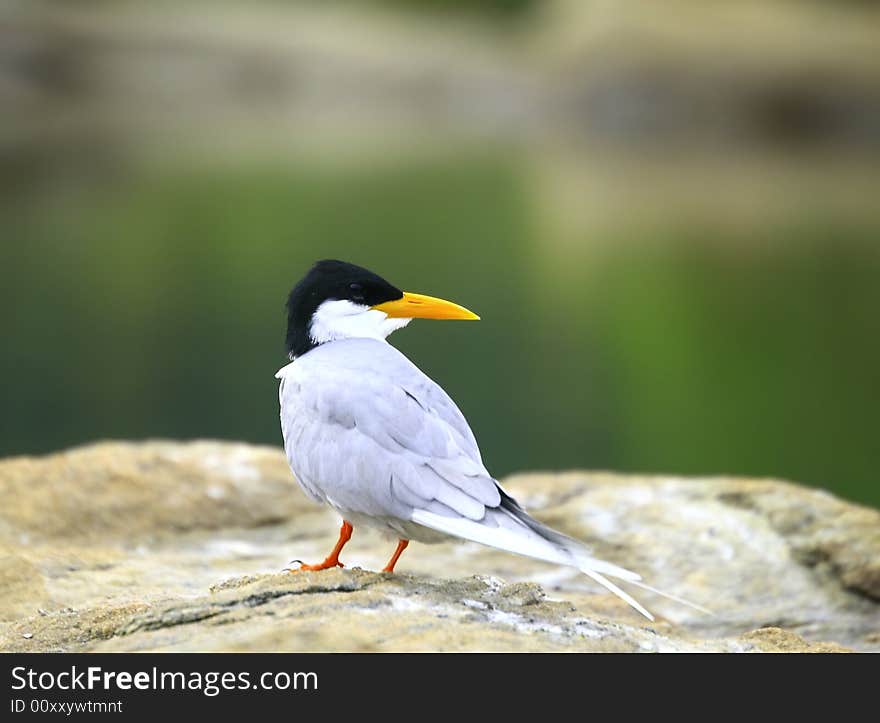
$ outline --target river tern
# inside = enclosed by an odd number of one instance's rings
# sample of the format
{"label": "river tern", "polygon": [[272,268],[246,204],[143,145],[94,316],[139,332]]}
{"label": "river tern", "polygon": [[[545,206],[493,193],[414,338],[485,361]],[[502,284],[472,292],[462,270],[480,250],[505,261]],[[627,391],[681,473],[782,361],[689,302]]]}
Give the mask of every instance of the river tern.
{"label": "river tern", "polygon": [[473,432],[458,407],[442,389],[385,339],[417,318],[474,320],[480,317],[462,306],[438,298],[402,291],[372,271],[342,261],[318,261],[289,293],[286,345],[290,362],[278,371],[281,426],[286,455],[295,477],[309,498],[332,507],[343,517],[338,543],[322,563],[301,566],[296,570],[320,570],[343,565],[338,556],[357,525],[367,525],[399,541],[384,571],[391,572],[410,540],[429,543],[458,537],[544,561],[577,568],[653,621],[652,613],[608,577],[649,590],[689,605],[693,604],[644,584],[637,573],[593,557],[586,545],[533,519],[486,470]]}

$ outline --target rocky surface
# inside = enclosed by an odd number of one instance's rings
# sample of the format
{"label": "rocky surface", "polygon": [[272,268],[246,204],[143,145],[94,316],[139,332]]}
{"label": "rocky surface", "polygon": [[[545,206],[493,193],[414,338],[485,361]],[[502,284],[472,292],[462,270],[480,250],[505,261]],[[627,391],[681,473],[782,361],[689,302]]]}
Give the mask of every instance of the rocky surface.
{"label": "rocky surface", "polygon": [[333,512],[310,503],[299,490],[280,451],[237,443],[101,443],[42,458],[13,458],[0,463],[0,650],[42,651],[207,650],[797,651],[880,650],[880,513],[814,490],[779,481],[628,476],[601,473],[523,474],[504,480],[505,487],[539,518],[592,544],[596,555],[640,571],[649,583],[713,609],[711,617],[663,598],[632,590],[659,618],[651,624],[577,572],[466,543],[409,546],[394,575],[370,572],[383,567],[395,544],[359,528],[342,556],[349,568],[294,574],[282,571],[292,558],[320,561],[334,542],[339,520]]}

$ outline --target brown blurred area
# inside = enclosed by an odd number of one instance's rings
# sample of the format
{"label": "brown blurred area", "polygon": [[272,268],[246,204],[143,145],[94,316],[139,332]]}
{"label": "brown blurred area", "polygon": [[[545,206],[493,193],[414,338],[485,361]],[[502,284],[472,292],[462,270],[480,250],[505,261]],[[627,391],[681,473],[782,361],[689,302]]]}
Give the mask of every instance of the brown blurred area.
{"label": "brown blurred area", "polygon": [[414,328],[393,340],[452,393],[475,428],[490,468],[499,475],[522,468],[595,467],[690,473],[762,474],[791,477],[879,505],[874,439],[880,400],[877,306],[880,302],[880,10],[875,3],[522,0],[465,2],[24,2],[6,2],[0,12],[0,222],[6,230],[0,256],[6,344],[0,453],[40,452],[102,436],[230,437],[277,443],[272,372],[280,363],[284,292],[317,257],[340,256],[370,267],[400,285],[462,301],[485,319],[477,330]]}
{"label": "brown blurred area", "polygon": [[[736,215],[746,201],[772,207],[801,195],[792,185],[829,194],[847,210],[873,214],[872,175],[880,148],[880,17],[871,3],[737,2],[596,2],[473,3],[473,13],[439,13],[437,3],[188,2],[36,2],[8,3],[2,26],[0,101],[5,109],[3,153],[35,172],[52,165],[48,149],[108,157],[202,151],[207,154],[299,151],[362,144],[433,146],[464,141],[522,144],[550,163],[569,167],[560,183],[610,186],[618,202],[629,206],[634,192],[662,207],[674,193],[676,202]],[[732,183],[723,191],[743,198],[719,200],[714,183]],[[852,188],[841,189],[834,174],[852,173]],[[748,180],[761,186],[749,193],[735,186]]]}

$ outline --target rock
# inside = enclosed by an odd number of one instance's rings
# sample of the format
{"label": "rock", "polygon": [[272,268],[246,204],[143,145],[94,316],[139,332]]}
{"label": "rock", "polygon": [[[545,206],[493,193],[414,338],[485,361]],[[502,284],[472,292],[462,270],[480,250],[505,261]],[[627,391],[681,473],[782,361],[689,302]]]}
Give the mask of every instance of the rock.
{"label": "rock", "polygon": [[5,461],[0,468],[0,481],[5,497],[16,501],[0,513],[0,539],[54,541],[81,543],[167,538],[194,529],[248,528],[288,521],[307,501],[290,495],[291,483],[289,468],[274,450],[238,444],[199,442],[184,445],[158,442],[142,444],[120,443],[98,444],[39,459],[21,458]]}
{"label": "rock", "polygon": [[751,642],[757,650],[768,652],[814,652],[818,653],[841,652],[849,652],[848,649],[834,643],[821,643],[810,644],[799,636],[791,632],[775,627],[757,629],[740,637],[747,646]]}
{"label": "rock", "polygon": [[713,609],[713,617],[643,591],[632,590],[659,618],[651,624],[578,572],[467,543],[409,546],[394,575],[365,571],[381,569],[395,544],[359,527],[344,553],[347,569],[297,573],[281,572],[293,558],[321,560],[335,539],[339,518],[330,510],[313,504],[299,491],[280,450],[221,442],[101,443],[42,458],[13,458],[0,463],[0,651],[348,650],[801,651],[880,650],[880,513],[815,490],[776,480],[695,479],[580,472],[517,475],[504,481],[505,487],[539,518],[591,544],[596,555],[642,572],[648,583]]}

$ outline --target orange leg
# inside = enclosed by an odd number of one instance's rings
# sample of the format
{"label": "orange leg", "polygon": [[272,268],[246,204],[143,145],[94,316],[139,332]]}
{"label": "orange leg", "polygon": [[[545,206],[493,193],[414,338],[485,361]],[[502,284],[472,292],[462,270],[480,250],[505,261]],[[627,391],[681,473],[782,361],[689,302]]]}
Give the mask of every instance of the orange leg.
{"label": "orange leg", "polygon": [[299,568],[291,570],[291,572],[310,571],[322,570],[334,567],[344,567],[343,563],[339,561],[338,557],[345,544],[350,540],[353,529],[352,525],[348,521],[343,520],[338,540],[332,551],[324,561],[316,565],[301,564]]}
{"label": "orange leg", "polygon": [[396,564],[400,556],[407,547],[409,543],[409,540],[400,539],[397,547],[393,555],[387,565],[383,568],[383,572],[393,572]]}

